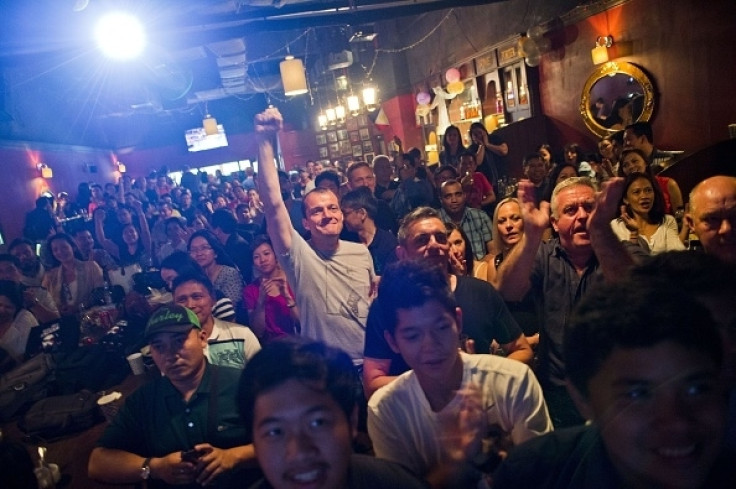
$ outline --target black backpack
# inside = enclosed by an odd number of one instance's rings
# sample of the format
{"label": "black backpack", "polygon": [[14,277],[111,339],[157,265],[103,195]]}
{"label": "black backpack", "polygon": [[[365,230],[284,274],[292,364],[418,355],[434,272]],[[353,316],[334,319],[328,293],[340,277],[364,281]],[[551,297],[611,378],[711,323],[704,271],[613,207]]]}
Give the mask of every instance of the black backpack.
{"label": "black backpack", "polygon": [[82,431],[92,427],[103,419],[101,412],[97,404],[98,396],[90,391],[83,390],[73,394],[49,397],[36,402],[18,422],[18,426],[26,435],[48,439],[58,437]]}
{"label": "black backpack", "polygon": [[20,412],[35,402],[46,397],[53,392],[55,385],[55,362],[50,354],[40,354],[21,364],[0,377],[0,421],[7,421]]}

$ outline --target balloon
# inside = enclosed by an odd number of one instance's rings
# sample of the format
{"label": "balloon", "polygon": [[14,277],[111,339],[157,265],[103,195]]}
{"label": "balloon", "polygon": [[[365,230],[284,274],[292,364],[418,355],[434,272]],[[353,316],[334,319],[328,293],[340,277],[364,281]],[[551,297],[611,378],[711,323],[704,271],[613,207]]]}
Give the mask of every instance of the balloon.
{"label": "balloon", "polygon": [[417,103],[420,105],[428,105],[431,100],[431,96],[426,92],[421,92],[417,94],[416,99]]}
{"label": "balloon", "polygon": [[446,71],[445,76],[446,79],[448,83],[452,83],[457,82],[460,80],[460,72],[457,68],[451,68]]}
{"label": "balloon", "polygon": [[462,93],[464,90],[464,83],[459,81],[455,81],[448,84],[446,88],[446,89],[448,93],[456,95]]}
{"label": "balloon", "polygon": [[528,29],[527,34],[528,37],[536,41],[538,41],[544,34],[544,29],[539,25],[532,27]]}

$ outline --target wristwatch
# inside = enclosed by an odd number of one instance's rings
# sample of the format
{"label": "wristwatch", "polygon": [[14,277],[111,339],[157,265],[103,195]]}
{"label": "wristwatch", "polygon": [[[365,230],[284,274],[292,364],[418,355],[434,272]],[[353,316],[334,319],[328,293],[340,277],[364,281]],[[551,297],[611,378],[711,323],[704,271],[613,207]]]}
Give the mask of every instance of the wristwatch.
{"label": "wristwatch", "polygon": [[140,475],[142,480],[146,480],[149,479],[151,471],[150,464],[151,458],[149,457],[144,460],[140,470]]}

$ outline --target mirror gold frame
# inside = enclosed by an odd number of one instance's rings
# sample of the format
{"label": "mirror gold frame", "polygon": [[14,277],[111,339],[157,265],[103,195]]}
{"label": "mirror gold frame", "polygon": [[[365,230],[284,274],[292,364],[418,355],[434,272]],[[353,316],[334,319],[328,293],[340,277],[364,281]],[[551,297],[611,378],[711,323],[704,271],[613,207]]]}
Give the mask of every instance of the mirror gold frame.
{"label": "mirror gold frame", "polygon": [[597,68],[587,80],[583,89],[580,106],[580,112],[587,127],[600,138],[614,133],[621,129],[608,128],[601,124],[591,110],[594,105],[591,101],[593,97],[591,96],[594,85],[606,77],[621,74],[626,75],[638,83],[641,89],[641,94],[644,98],[640,116],[633,122],[641,122],[650,121],[654,108],[654,88],[650,79],[639,67],[627,62],[620,62],[610,61]]}

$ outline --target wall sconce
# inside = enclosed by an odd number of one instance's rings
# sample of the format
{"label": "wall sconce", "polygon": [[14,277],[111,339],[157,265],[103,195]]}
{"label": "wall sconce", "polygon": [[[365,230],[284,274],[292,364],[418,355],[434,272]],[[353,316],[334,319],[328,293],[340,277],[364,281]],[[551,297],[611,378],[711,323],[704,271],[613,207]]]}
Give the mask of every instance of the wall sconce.
{"label": "wall sconce", "polygon": [[53,170],[49,166],[44,163],[38,163],[37,166],[37,170],[41,173],[41,177],[45,179],[49,179],[53,178]]}
{"label": "wall sconce", "polygon": [[215,135],[219,133],[217,125],[217,120],[210,115],[211,114],[207,114],[203,120],[203,126],[206,135]]}
{"label": "wall sconce", "polygon": [[327,128],[328,122],[327,117],[324,113],[320,113],[318,116],[318,124],[321,129],[324,130]]}
{"label": "wall sconce", "polygon": [[337,122],[337,123],[341,124],[345,122],[346,118],[346,112],[345,107],[341,104],[340,104],[335,107],[335,111]]}
{"label": "wall sconce", "polygon": [[592,60],[595,65],[601,64],[609,61],[608,50],[613,44],[613,36],[599,36],[596,41],[596,45],[591,51]]}
{"label": "wall sconce", "polygon": [[336,124],[336,120],[337,118],[335,109],[331,107],[329,107],[325,112],[327,120],[330,125],[334,125]]}
{"label": "wall sconce", "polygon": [[356,118],[360,112],[360,101],[358,96],[354,95],[347,96],[347,105],[351,115]]}
{"label": "wall sconce", "polygon": [[126,173],[127,169],[125,164],[119,161],[117,163],[118,171],[121,173]]}
{"label": "wall sconce", "polygon": [[303,94],[308,92],[307,82],[304,65],[300,59],[296,59],[291,55],[287,55],[284,61],[280,62],[280,72],[285,94],[287,96],[294,96]]}

